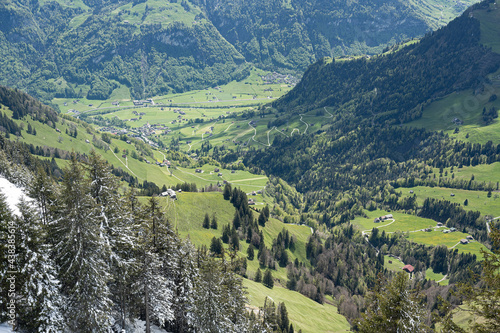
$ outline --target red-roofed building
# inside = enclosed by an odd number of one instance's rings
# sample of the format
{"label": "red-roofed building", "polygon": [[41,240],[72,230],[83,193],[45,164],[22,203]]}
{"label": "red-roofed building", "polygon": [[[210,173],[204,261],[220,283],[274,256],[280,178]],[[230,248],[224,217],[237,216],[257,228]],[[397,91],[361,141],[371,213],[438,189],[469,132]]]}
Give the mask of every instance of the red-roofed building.
{"label": "red-roofed building", "polygon": [[413,266],[408,264],[409,265],[405,265],[403,268],[403,270],[411,274],[412,272],[413,274],[414,268]]}

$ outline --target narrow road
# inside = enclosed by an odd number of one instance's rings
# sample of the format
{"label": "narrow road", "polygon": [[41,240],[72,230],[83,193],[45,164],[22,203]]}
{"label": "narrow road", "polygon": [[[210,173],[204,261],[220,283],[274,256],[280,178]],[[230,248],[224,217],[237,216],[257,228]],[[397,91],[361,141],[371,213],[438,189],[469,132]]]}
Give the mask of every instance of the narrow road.
{"label": "narrow road", "polygon": [[[490,226],[488,221],[486,221],[487,231],[488,234],[490,234],[491,230]],[[492,218],[492,222],[494,220],[500,219],[500,215],[499,217]]]}
{"label": "narrow road", "polygon": [[447,275],[446,274],[443,278],[438,281],[435,282],[439,283],[447,279]]}
{"label": "narrow road", "polygon": [[[388,219],[393,221],[385,225],[376,226],[377,230],[379,228],[386,227],[394,223],[395,221],[395,219]],[[365,233],[373,231],[372,230],[371,228],[370,230],[366,230],[362,231],[362,234],[365,235]]]}
{"label": "narrow road", "polygon": [[307,130],[309,126],[309,124],[303,121],[303,114],[299,114],[300,116],[300,121],[304,123],[306,125],[306,129],[304,130],[303,134],[306,134]]}
{"label": "narrow road", "polygon": [[167,170],[171,176],[172,176],[184,183],[185,183],[187,182],[181,179],[175,175],[173,173],[169,168],[167,165]]}
{"label": "narrow road", "polygon": [[257,132],[256,128],[251,125],[251,121],[247,124],[254,130],[254,134],[251,139],[255,142],[264,146],[268,147],[270,146],[269,139],[269,131],[268,134],[268,144],[265,144],[260,142],[255,139],[256,134],[257,136]]}
{"label": "narrow road", "polygon": [[110,150],[117,159],[118,160],[125,166],[125,168],[129,170],[133,175],[139,179],[143,179],[142,178],[137,176],[131,169],[129,169],[128,165],[124,163],[123,162],[114,152],[111,148]]}
{"label": "narrow road", "polygon": [[326,108],[325,106],[324,108],[325,112],[326,112],[331,116],[323,116],[326,118],[333,118],[333,114],[330,113]]}

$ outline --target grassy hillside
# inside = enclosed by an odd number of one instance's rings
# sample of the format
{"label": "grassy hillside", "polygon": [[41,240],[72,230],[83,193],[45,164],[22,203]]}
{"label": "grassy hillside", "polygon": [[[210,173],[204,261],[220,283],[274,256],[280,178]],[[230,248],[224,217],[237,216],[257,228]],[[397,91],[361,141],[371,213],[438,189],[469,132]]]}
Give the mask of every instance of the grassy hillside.
{"label": "grassy hillside", "polygon": [[[460,244],[460,239],[464,239],[469,235],[458,231],[446,234],[441,231],[449,229],[445,227],[436,227],[437,223],[433,220],[412,215],[395,212],[390,212],[380,210],[366,211],[368,218],[358,217],[352,221],[358,228],[366,233],[370,233],[373,228],[377,228],[381,231],[388,233],[403,232],[409,240],[426,245],[444,245],[451,249],[457,249],[461,252],[466,252],[474,254],[479,258],[482,258],[481,249],[488,251],[485,246],[478,242],[474,241],[466,245]],[[427,197],[442,198],[434,190],[440,190],[433,188],[426,191],[419,187],[414,189],[420,203]],[[393,213],[394,221],[390,220],[378,223],[374,223],[374,218]],[[423,230],[429,228],[433,231],[427,232]]]}
{"label": "grassy hillside", "polygon": [[[175,201],[168,198],[159,198],[167,217],[178,231],[182,237],[188,237],[195,246],[205,245],[209,248],[211,239],[222,235],[222,226],[232,222],[235,209],[229,201],[224,200],[222,194],[217,192],[198,193],[180,192]],[[340,332],[349,329],[349,325],[343,316],[338,314],[336,307],[328,304],[321,305],[298,293],[284,288],[287,280],[286,268],[277,266],[277,270],[272,272],[275,280],[275,288],[271,290],[251,280],[245,280],[245,285],[248,289],[250,305],[254,307],[263,306],[264,296],[270,296],[276,302],[285,302],[292,322],[297,330],[301,328],[304,332]],[[310,228],[306,226],[284,224],[278,220],[271,218],[262,229],[266,246],[271,249],[273,241],[284,228],[297,239],[295,252],[288,251],[290,261],[297,259],[301,262],[308,264],[305,251],[305,245],[311,232]],[[206,212],[211,218],[215,213],[218,223],[218,229],[203,229],[202,223]],[[260,267],[257,258],[251,261],[247,261],[247,275],[252,280],[256,271]],[[241,240],[239,255],[245,258],[248,244]],[[314,321],[305,320],[314,314],[318,315]],[[141,202],[147,202],[148,198],[142,197]]]}
{"label": "grassy hillside", "polygon": [[[483,108],[493,108],[500,110],[500,103],[499,99],[493,100],[491,95],[500,96],[500,70],[485,76],[480,80],[479,84],[471,90],[457,91],[424,107],[421,118],[409,123],[408,126],[423,127],[430,130],[442,130],[459,140],[482,143],[489,141],[500,143],[500,124],[497,118],[490,124],[486,124],[482,118]],[[500,11],[496,3],[492,3],[486,8],[476,9],[470,13],[471,17],[478,19],[480,24],[480,43],[491,48],[493,52],[500,54],[500,27],[498,23],[500,19]],[[464,124],[458,125],[452,121],[457,118]],[[453,133],[458,126],[460,133]]]}
{"label": "grassy hillside", "polygon": [[[471,191],[459,189],[454,189],[434,187],[426,187],[420,186],[418,187],[402,189],[404,195],[411,195],[415,194],[417,197],[417,201],[420,206],[427,197],[431,198],[442,199],[461,204],[464,209],[469,210],[476,210],[480,211],[482,215],[490,215],[495,217],[500,216],[500,199],[493,195],[488,199],[487,192],[477,191]],[[468,200],[468,205],[464,206],[463,204],[466,199]],[[409,193],[410,189],[414,191],[414,193]],[[450,195],[454,193],[454,197]]]}
{"label": "grassy hillside", "polygon": [[336,307],[326,303],[322,305],[296,292],[285,289],[281,287],[276,287],[270,289],[258,283],[245,279],[243,285],[247,287],[249,303],[253,307],[258,307],[263,306],[266,296],[276,303],[285,302],[289,317],[294,326],[296,333],[300,328],[304,333],[308,332],[312,333],[319,332],[349,332],[350,326],[345,317],[339,314]]}

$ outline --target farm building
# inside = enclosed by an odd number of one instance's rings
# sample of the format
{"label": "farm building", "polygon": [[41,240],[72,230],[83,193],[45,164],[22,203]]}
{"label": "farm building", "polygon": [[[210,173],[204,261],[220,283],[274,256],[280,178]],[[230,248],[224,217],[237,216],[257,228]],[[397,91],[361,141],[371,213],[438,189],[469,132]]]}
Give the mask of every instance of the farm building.
{"label": "farm building", "polygon": [[411,273],[409,274],[413,273],[414,269],[414,267],[413,266],[408,264],[409,265],[405,265],[402,269],[406,272]]}
{"label": "farm building", "polygon": [[169,197],[173,199],[176,199],[176,195],[175,191],[171,189],[167,189],[167,191],[161,193],[160,196],[165,197]]}
{"label": "farm building", "polygon": [[374,221],[374,223],[379,223],[380,222],[380,218],[375,218]]}
{"label": "farm building", "polygon": [[450,233],[450,230],[444,230],[441,232],[446,233]]}
{"label": "farm building", "polygon": [[443,223],[439,222],[437,224],[438,227],[442,227],[443,225]]}
{"label": "farm building", "polygon": [[469,235],[465,238],[468,240],[473,240],[473,236]]}
{"label": "farm building", "polygon": [[199,169],[196,169],[195,172],[198,173],[203,173],[203,170]]}
{"label": "farm building", "polygon": [[462,244],[467,244],[470,242],[466,239],[461,239],[460,242]]}

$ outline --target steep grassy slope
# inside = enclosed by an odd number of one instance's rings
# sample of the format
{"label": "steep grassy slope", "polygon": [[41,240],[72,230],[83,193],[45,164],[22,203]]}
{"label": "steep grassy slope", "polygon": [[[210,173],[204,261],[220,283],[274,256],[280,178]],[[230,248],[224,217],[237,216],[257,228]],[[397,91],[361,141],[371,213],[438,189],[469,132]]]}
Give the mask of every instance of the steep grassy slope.
{"label": "steep grassy slope", "polygon": [[[178,193],[178,199],[174,201],[168,198],[159,198],[168,219],[179,232],[182,237],[188,237],[195,246],[210,246],[211,238],[222,236],[222,227],[232,221],[235,209],[229,201],[224,200],[222,194],[217,192],[197,193]],[[245,279],[244,284],[248,289],[249,304],[254,309],[263,306],[265,296],[271,297],[274,302],[285,302],[291,320],[296,330],[301,329],[305,332],[341,332],[349,329],[349,325],[345,318],[338,313],[337,308],[329,304],[322,305],[313,301],[297,292],[291,291],[284,288],[287,280],[286,268],[277,266],[277,270],[273,270],[273,276],[275,280],[275,288],[269,289],[258,283]],[[300,262],[307,263],[305,245],[311,232],[310,227],[285,224],[275,219],[271,218],[262,229],[266,246],[271,249],[273,241],[284,228],[297,238],[296,248],[293,252],[287,250],[291,262],[297,258]],[[203,229],[202,224],[206,212],[211,217],[215,214],[218,224],[218,229]],[[247,262],[247,273],[249,278],[253,279],[255,272],[259,267],[258,258]],[[239,255],[245,258],[248,244],[241,240]],[[318,317],[313,320],[306,320],[314,314]],[[148,198],[143,197],[140,201],[147,202]]]}
{"label": "steep grassy slope", "polygon": [[335,306],[328,304],[319,304],[297,292],[291,291],[280,287],[276,287],[270,289],[258,283],[245,279],[244,284],[248,289],[248,296],[249,302],[252,307],[257,307],[262,306],[266,297],[270,298],[276,304],[280,302],[284,302],[286,306],[289,316],[296,332],[300,329],[305,333],[308,332],[312,333],[319,332],[349,332],[350,326],[345,317],[341,316]]}

